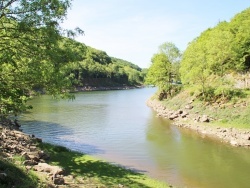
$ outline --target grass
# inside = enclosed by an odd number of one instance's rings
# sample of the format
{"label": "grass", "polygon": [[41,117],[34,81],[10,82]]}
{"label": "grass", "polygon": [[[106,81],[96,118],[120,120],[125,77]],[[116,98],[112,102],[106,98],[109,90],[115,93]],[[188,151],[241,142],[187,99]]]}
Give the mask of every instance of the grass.
{"label": "grass", "polygon": [[[165,182],[161,182],[150,178],[143,174],[135,172],[131,170],[105,162],[106,161],[99,160],[91,156],[76,152],[71,151],[64,147],[51,145],[46,143],[40,143],[39,147],[50,155],[50,160],[47,162],[52,165],[56,165],[62,167],[65,171],[66,175],[70,175],[67,177],[73,177],[69,185],[65,185],[64,187],[70,187],[103,188],[121,187],[138,188],[165,188],[169,187]],[[48,182],[46,182],[46,176],[31,170],[27,170],[22,164],[24,159],[20,156],[16,156],[10,159],[5,157],[0,151],[0,173],[4,173],[8,175],[6,176],[0,177],[0,188],[43,188],[48,187]]]}
{"label": "grass", "polygon": [[43,187],[43,184],[35,174],[31,171],[28,172],[22,164],[22,157],[18,156],[13,157],[15,158],[9,159],[2,155],[0,155],[0,173],[3,173],[0,177],[0,188],[13,188],[11,187],[20,188],[30,188]]}
{"label": "grass", "polygon": [[[185,106],[192,100],[194,100],[192,104],[193,108],[187,111],[191,114],[197,114],[201,115],[205,114],[216,120],[210,125],[215,125],[223,127],[248,128],[249,130],[250,126],[250,91],[245,91],[245,95],[244,98],[234,98],[230,101],[218,104],[216,103],[211,103],[202,101],[196,98],[192,88],[187,88],[180,93],[174,97],[169,99],[165,99],[162,103],[164,105],[169,109],[174,110],[185,109]],[[247,103],[249,105],[243,105]]]}
{"label": "grass", "polygon": [[49,153],[51,157],[50,164],[56,165],[60,166],[64,168],[67,174],[71,174],[75,177],[74,179],[80,183],[82,179],[84,183],[85,181],[85,186],[88,187],[86,184],[93,185],[96,187],[117,187],[122,184],[124,187],[139,188],[164,188],[169,186],[165,182],[161,182],[150,178],[140,173],[114,165],[113,165],[101,160],[99,160],[91,156],[72,151],[60,146],[55,146],[48,144],[44,143],[40,145],[41,148]]}

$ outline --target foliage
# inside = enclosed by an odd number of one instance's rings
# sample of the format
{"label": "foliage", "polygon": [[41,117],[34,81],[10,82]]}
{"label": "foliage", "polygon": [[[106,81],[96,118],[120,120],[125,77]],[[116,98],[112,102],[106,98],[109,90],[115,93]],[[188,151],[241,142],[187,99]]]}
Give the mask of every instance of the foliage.
{"label": "foliage", "polygon": [[[5,0],[0,2],[0,36],[1,40],[0,45],[0,79],[1,83],[0,102],[0,115],[16,114],[23,111],[27,107],[26,102],[30,95],[30,91],[35,88],[43,88],[47,93],[55,95],[61,94],[69,89],[71,85],[71,78],[65,75],[65,65],[70,61],[76,61],[75,53],[69,49],[69,43],[61,36],[64,34],[76,35],[73,31],[67,32],[59,27],[59,23],[65,18],[67,9],[70,5],[70,1],[66,0],[31,0]],[[76,29],[81,33],[81,29]]]}
{"label": "foliage", "polygon": [[201,37],[199,40],[197,39],[192,42],[189,46],[184,53],[183,58],[181,64],[180,70],[182,81],[185,84],[191,84],[191,85],[195,84],[199,85],[201,90],[203,94],[208,86],[209,82],[208,78],[211,74],[210,70],[207,67],[206,51],[207,51],[203,45],[199,44],[202,39]]}
{"label": "foliage", "polygon": [[67,9],[70,7],[70,0],[5,0],[0,2],[0,83],[0,116],[16,115],[21,112],[30,107],[25,104],[30,97],[31,93],[37,92],[51,94],[56,97],[74,97],[68,93],[74,86],[84,85],[87,79],[109,79],[112,83],[132,85],[142,83],[144,74],[143,76],[139,67],[123,60],[110,57],[105,52],[89,47],[70,38],[84,32],[78,28],[74,31],[69,31],[62,29],[59,25],[65,18]]}
{"label": "foliage", "polygon": [[184,84],[192,86],[198,86],[201,93],[202,98],[206,99],[210,98],[214,101],[213,97],[217,98],[219,95],[221,98],[230,99],[232,94],[239,91],[234,91],[235,79],[231,79],[231,75],[234,73],[240,73],[248,71],[250,67],[250,55],[249,51],[250,41],[250,32],[249,28],[250,12],[250,8],[249,8],[237,15],[229,22],[220,22],[214,28],[210,28],[200,34],[201,35],[192,41],[184,53],[180,68],[181,79]]}
{"label": "foliage", "polygon": [[158,86],[161,90],[165,89],[166,84],[170,85],[171,73],[171,64],[166,55],[162,53],[158,54],[155,54],[152,58],[152,64],[149,69],[147,75],[146,79],[146,83],[151,84]]}
{"label": "foliage", "polygon": [[27,172],[27,171],[24,165],[22,165],[18,166],[13,164],[14,162],[22,164],[21,163],[23,162],[21,158],[16,156],[15,155],[12,159],[8,158],[5,156],[0,155],[0,170],[2,174],[6,174],[6,177],[3,177],[4,175],[1,176],[0,181],[0,187],[6,188],[9,187],[43,187],[38,185],[40,184],[41,185],[38,180],[38,176],[37,178],[32,172]]}
{"label": "foliage", "polygon": [[[114,85],[137,85],[142,83],[145,75],[141,72],[141,68],[127,61],[120,59],[108,56],[106,52],[95,49],[91,47],[87,47],[86,54],[82,54],[82,60],[78,64],[74,64],[74,73],[76,78],[81,84],[85,85],[89,85],[93,84],[93,80],[106,80],[106,84],[111,83]],[[102,86],[105,86],[105,83],[102,82]],[[91,82],[92,79],[92,84]]]}
{"label": "foliage", "polygon": [[159,46],[159,52],[162,53],[166,54],[171,64],[171,79],[176,82],[180,81],[180,76],[179,72],[181,57],[182,59],[182,54],[178,48],[176,47],[174,43],[170,42],[166,42]]}
{"label": "foliage", "polygon": [[149,69],[148,70],[146,77],[146,84],[152,84],[158,86],[161,93],[160,96],[161,100],[162,99],[167,97],[167,95],[173,95],[177,90],[178,92],[177,86],[173,84],[179,82],[179,63],[181,58],[181,54],[177,47],[172,43],[168,42],[170,43],[165,43],[160,46],[159,49],[159,53],[155,54],[152,58],[152,63]]}
{"label": "foliage", "polygon": [[233,35],[232,48],[233,57],[232,60],[237,62],[237,70],[246,71],[250,69],[250,30],[249,26],[250,22],[250,8],[247,8],[247,9],[238,14],[231,20],[230,25],[230,30]]}

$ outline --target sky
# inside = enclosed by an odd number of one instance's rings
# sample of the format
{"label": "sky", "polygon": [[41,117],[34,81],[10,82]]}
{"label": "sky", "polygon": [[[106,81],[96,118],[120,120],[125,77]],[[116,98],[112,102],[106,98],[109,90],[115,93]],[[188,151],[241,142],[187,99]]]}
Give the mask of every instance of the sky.
{"label": "sky", "polygon": [[151,59],[154,54],[158,52],[158,47],[165,42],[173,42],[182,52],[186,49],[189,42],[200,35],[205,30],[214,27],[221,21],[228,21],[242,11],[250,7],[250,0],[160,0],[73,0],[71,7],[68,11],[67,18],[61,26],[66,29],[72,29],[79,27],[84,31],[85,35],[77,37],[76,40],[94,48],[104,51],[110,56],[126,60],[137,65],[142,68],[148,68],[151,64]]}

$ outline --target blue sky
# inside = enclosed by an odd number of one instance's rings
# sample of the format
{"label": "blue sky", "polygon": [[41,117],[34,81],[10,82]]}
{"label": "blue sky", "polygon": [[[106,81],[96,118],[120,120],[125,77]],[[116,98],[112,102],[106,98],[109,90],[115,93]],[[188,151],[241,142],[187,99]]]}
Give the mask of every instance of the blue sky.
{"label": "blue sky", "polygon": [[151,58],[158,50],[158,46],[165,42],[173,42],[183,52],[186,48],[188,43],[200,35],[200,33],[210,27],[216,26],[219,21],[229,21],[236,14],[250,7],[250,0],[160,0],[73,0],[71,9],[69,9],[67,18],[62,25],[64,28],[71,29],[79,27],[86,32],[84,36],[77,37],[76,40],[84,43],[89,46],[105,51],[108,55],[129,61],[143,68],[148,68],[151,63]]}

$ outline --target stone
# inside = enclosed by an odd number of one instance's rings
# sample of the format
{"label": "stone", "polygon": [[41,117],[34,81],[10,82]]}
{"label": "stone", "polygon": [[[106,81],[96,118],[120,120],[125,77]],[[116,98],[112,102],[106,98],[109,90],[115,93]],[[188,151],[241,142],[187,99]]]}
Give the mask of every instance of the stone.
{"label": "stone", "polygon": [[230,143],[232,146],[237,146],[238,144],[235,140],[231,140]]}
{"label": "stone", "polygon": [[179,117],[178,116],[177,114],[172,114],[169,118],[171,120],[173,120]]}
{"label": "stone", "polygon": [[31,160],[26,160],[22,163],[26,166],[33,166],[38,164],[38,162]]}
{"label": "stone", "polygon": [[49,160],[50,158],[50,156],[46,153],[43,151],[39,151],[38,154],[40,159]]}
{"label": "stone", "polygon": [[178,110],[178,114],[183,114],[183,111],[182,110]]}
{"label": "stone", "polygon": [[202,130],[201,132],[202,134],[206,134],[208,133],[204,130]]}
{"label": "stone", "polygon": [[246,135],[244,136],[245,140],[250,140],[250,135]]}
{"label": "stone", "polygon": [[182,118],[185,118],[189,113],[185,111],[183,111],[183,113],[181,115]]}
{"label": "stone", "polygon": [[189,104],[185,106],[185,109],[192,109],[193,107],[193,106]]}
{"label": "stone", "polygon": [[28,170],[31,170],[32,168],[32,166],[26,166],[24,167]]}
{"label": "stone", "polygon": [[53,183],[56,185],[61,185],[65,184],[64,178],[60,177],[58,177],[54,176],[53,179]]}
{"label": "stone", "polygon": [[209,122],[209,119],[207,115],[203,115],[200,119],[200,122]]}
{"label": "stone", "polygon": [[42,172],[52,173],[56,175],[59,174],[63,174],[64,172],[64,171],[61,167],[57,166],[53,166],[46,163],[38,163],[37,165],[32,168],[37,171]]}

